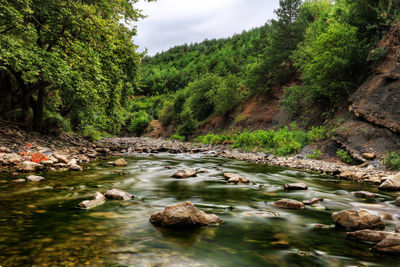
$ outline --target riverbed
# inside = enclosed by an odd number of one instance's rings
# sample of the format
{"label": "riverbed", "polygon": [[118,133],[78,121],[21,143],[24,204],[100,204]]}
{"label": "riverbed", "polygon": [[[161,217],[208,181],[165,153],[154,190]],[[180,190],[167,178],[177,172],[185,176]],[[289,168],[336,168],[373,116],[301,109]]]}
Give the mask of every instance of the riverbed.
{"label": "riverbed", "polygon": [[[355,207],[373,210],[384,216],[387,230],[392,231],[400,216],[399,207],[394,205],[396,194],[379,192],[375,186],[304,172],[197,154],[180,154],[174,155],[161,153],[156,155],[140,154],[125,157],[128,163],[126,167],[109,166],[106,161],[97,161],[84,166],[84,172],[50,172],[40,174],[47,179],[39,183],[16,183],[11,181],[25,176],[0,173],[0,266],[214,266],[345,266],[352,265],[371,266],[396,266],[400,258],[391,256],[376,254],[370,250],[371,245],[347,239],[343,230],[335,229],[331,217],[332,212]],[[206,212],[217,214],[224,222],[218,226],[191,228],[166,228],[151,224],[149,220],[151,214],[164,208],[188,200]],[[110,201],[91,210],[76,210],[77,204],[83,200],[92,198],[95,192],[103,192],[112,188],[122,189],[134,195],[136,199],[129,201]],[[318,206],[307,206],[305,210],[285,210],[274,206],[273,202],[283,198],[288,198],[300,201],[315,198],[324,198]],[[245,185],[227,184],[223,177],[223,172],[234,172],[250,179],[252,183]],[[185,168],[202,169],[206,170],[195,177],[182,180],[170,177],[176,170]],[[286,191],[282,189],[284,183],[305,182],[310,189],[299,191]],[[376,193],[376,198],[372,200],[357,198],[352,194],[360,189]],[[316,223],[325,225],[316,227]]]}

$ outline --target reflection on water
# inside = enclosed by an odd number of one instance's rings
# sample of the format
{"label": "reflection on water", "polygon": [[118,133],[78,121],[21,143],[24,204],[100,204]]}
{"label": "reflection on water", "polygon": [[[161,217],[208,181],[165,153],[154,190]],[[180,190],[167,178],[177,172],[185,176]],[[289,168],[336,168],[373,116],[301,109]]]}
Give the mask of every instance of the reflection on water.
{"label": "reflection on water", "polygon": [[[83,173],[43,173],[46,181],[39,183],[19,184],[11,181],[20,177],[0,173],[0,212],[0,266],[212,266],[396,266],[399,258],[373,254],[369,249],[370,245],[346,239],[344,233],[331,227],[316,230],[314,223],[332,225],[331,212],[354,207],[369,208],[385,216],[388,230],[392,230],[399,219],[399,208],[393,205],[396,196],[392,194],[383,194],[368,186],[307,173],[209,157],[167,154],[155,156],[142,155],[128,158],[128,166],[121,168],[107,166],[104,161],[88,165]],[[153,225],[148,220],[151,214],[163,208],[189,199],[203,210],[220,216],[225,222],[218,227],[183,228],[165,228]],[[80,201],[91,198],[96,191],[104,192],[112,188],[119,188],[135,195],[136,199],[129,201],[110,201],[91,210],[79,210],[75,208]],[[301,211],[282,210],[270,204],[283,197],[299,200],[315,198],[323,198],[324,209],[309,207]],[[202,168],[208,171],[188,180],[178,180],[170,177],[177,168]],[[223,172],[234,172],[251,179],[256,184],[244,185],[229,185],[224,183]],[[305,182],[310,188],[305,191],[282,191],[282,185],[289,182]],[[367,200],[354,197],[352,193],[359,190],[368,190],[378,194],[375,200]],[[172,165],[175,169],[166,169]]]}

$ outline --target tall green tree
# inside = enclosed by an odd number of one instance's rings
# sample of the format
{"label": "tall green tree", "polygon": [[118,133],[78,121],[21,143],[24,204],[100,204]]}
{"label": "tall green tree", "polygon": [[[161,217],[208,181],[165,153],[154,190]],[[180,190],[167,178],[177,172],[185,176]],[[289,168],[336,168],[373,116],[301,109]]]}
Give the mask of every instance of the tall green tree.
{"label": "tall green tree", "polygon": [[21,109],[20,120],[28,125],[30,110],[33,114],[32,125],[34,129],[41,130],[44,110],[56,94],[59,98],[57,105],[53,105],[54,111],[71,120],[76,129],[88,124],[110,131],[117,131],[123,122],[123,107],[126,97],[131,94],[136,78],[136,70],[140,55],[134,50],[138,47],[132,43],[132,38],[136,33],[135,29],[125,26],[142,17],[132,4],[138,1],[122,0],[105,0],[101,1],[91,0],[74,1],[62,0],[0,0],[0,77],[10,84],[1,88],[1,94],[5,97],[7,106]]}

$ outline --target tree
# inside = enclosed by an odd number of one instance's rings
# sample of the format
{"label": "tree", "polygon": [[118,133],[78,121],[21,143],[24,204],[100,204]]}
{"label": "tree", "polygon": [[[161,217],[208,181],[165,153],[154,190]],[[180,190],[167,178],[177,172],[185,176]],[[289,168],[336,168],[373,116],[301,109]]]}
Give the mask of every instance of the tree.
{"label": "tree", "polygon": [[89,0],[79,1],[57,0],[0,0],[0,78],[8,84],[0,89],[8,107],[21,108],[20,121],[28,125],[30,110],[33,114],[32,125],[35,130],[42,130],[43,112],[46,106],[55,95],[60,97],[58,105],[53,106],[61,115],[70,119],[77,130],[87,123],[104,130],[117,131],[123,122],[122,111],[126,96],[131,95],[136,78],[136,70],[140,55],[135,52],[136,46],[132,42],[132,38],[135,34],[135,28],[130,29],[120,22],[130,23],[142,17],[129,0],[105,0],[101,1]]}

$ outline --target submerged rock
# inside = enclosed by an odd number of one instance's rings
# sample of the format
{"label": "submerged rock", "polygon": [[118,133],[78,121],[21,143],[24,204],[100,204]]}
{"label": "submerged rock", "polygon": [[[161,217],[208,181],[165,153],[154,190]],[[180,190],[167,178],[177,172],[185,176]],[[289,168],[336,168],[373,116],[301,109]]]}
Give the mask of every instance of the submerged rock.
{"label": "submerged rock", "polygon": [[282,208],[291,209],[304,209],[304,207],[305,207],[303,203],[295,200],[289,199],[282,199],[277,201],[273,204],[275,205]]}
{"label": "submerged rock", "polygon": [[123,167],[121,166],[126,166],[127,164],[126,160],[122,158],[118,158],[120,159],[115,160],[114,163],[115,166],[119,166]]}
{"label": "submerged rock", "polygon": [[391,236],[387,238],[378,243],[374,248],[374,250],[375,250],[382,253],[394,254],[399,255],[400,253],[400,238],[397,237],[399,236]]}
{"label": "submerged rock", "polygon": [[337,226],[343,227],[350,230],[375,229],[383,229],[385,226],[385,224],[381,217],[377,215],[375,215],[364,209],[349,209],[338,212],[332,213],[332,218],[336,225]]}
{"label": "submerged rock", "polygon": [[68,165],[69,169],[75,171],[82,171],[83,169],[82,167],[77,164],[73,163],[73,164]]}
{"label": "submerged rock", "polygon": [[27,176],[26,179],[28,182],[38,182],[46,179],[40,176],[32,175],[29,176]]}
{"label": "submerged rock", "polygon": [[237,174],[233,173],[224,173],[225,180],[226,180],[230,183],[249,183],[250,181],[250,180]]}
{"label": "submerged rock", "polygon": [[387,238],[393,238],[400,239],[400,234],[391,232],[381,231],[372,230],[368,229],[363,229],[365,230],[360,230],[353,232],[347,232],[346,235],[347,237],[363,241],[377,243]]}
{"label": "submerged rock", "polygon": [[395,191],[399,191],[400,189],[400,172],[396,174],[388,177],[385,182],[382,183],[379,187],[380,190]]}
{"label": "submerged rock", "polygon": [[104,196],[108,199],[119,200],[130,200],[134,198],[134,196],[122,190],[116,189],[112,189],[107,191]]}
{"label": "submerged rock", "polygon": [[285,190],[307,190],[308,188],[308,186],[304,183],[293,183],[289,184],[285,184],[284,187]]}
{"label": "submerged rock", "polygon": [[375,194],[367,191],[358,191],[353,194],[357,197],[366,198],[375,198]]}
{"label": "submerged rock", "polygon": [[22,183],[26,182],[26,180],[21,178],[22,179],[16,179],[12,181],[18,183]]}
{"label": "submerged rock", "polygon": [[177,225],[181,226],[200,225],[205,225],[221,223],[222,221],[219,217],[213,214],[208,214],[196,208],[189,200],[185,202],[181,203],[167,207],[163,210],[159,212],[152,214],[150,218],[150,222],[164,224],[162,225],[171,226]]}
{"label": "submerged rock", "polygon": [[179,170],[172,175],[172,177],[177,178],[183,179],[193,177],[195,177],[197,173],[195,170],[191,169],[185,169],[183,170]]}
{"label": "submerged rock", "polygon": [[322,198],[318,199],[319,198],[314,198],[310,200],[303,200],[302,203],[306,205],[313,205],[317,204],[321,201],[323,201],[323,200]]}
{"label": "submerged rock", "polygon": [[100,205],[104,203],[105,203],[106,199],[103,194],[99,193],[101,192],[96,192],[94,196],[93,200],[88,200],[82,201],[82,202],[78,204],[78,208],[79,207],[83,209],[90,209]]}

